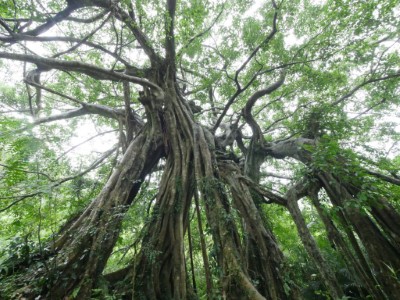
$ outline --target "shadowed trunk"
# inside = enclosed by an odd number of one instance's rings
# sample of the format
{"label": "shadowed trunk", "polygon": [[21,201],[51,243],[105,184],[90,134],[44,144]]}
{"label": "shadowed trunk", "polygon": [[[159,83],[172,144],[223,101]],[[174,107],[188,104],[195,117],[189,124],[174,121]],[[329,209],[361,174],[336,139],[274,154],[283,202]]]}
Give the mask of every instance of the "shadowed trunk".
{"label": "shadowed trunk", "polygon": [[388,201],[383,198],[374,199],[371,209],[371,214],[385,233],[387,237],[391,240],[392,244],[395,245],[399,252],[400,249],[400,214],[397,213],[395,209]]}
{"label": "shadowed trunk", "polygon": [[372,265],[379,283],[382,289],[394,298],[400,298],[400,284],[396,276],[397,270],[400,270],[400,252],[382,233],[376,225],[365,212],[362,212],[355,202],[356,201],[348,191],[344,185],[339,183],[334,176],[326,173],[318,175],[333,204],[343,210],[345,219],[350,223],[357,234],[368,255],[368,258]]}
{"label": "shadowed trunk", "polygon": [[[351,249],[344,239],[332,220],[324,210],[318,198],[317,192],[310,194],[310,198],[318,213],[325,227],[327,234],[327,236],[331,244],[343,257],[349,269],[353,271],[358,285],[358,287],[364,287],[368,292],[368,294],[373,296],[376,299],[385,299],[388,297],[378,288],[376,288],[377,284],[375,277],[371,272],[370,267],[367,263],[361,251],[356,252],[356,256],[352,253]],[[359,293],[364,297],[368,296],[359,288]],[[358,253],[362,257],[357,257]]]}

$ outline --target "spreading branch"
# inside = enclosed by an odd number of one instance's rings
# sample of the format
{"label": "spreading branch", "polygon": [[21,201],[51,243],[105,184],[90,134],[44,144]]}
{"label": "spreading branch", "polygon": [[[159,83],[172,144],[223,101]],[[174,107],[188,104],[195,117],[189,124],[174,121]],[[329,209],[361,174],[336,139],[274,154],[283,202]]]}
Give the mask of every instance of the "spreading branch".
{"label": "spreading branch", "polygon": [[0,163],[0,167],[1,166],[10,170],[20,172],[31,174],[34,174],[46,177],[49,181],[53,182],[56,181],[49,176],[49,175],[42,172],[26,170],[27,169],[18,168]]}
{"label": "spreading branch", "polygon": [[98,67],[94,65],[89,64],[76,61],[66,61],[32,55],[0,52],[0,58],[3,58],[36,64],[41,71],[47,71],[54,69],[65,71],[71,71],[81,73],[99,80],[124,81],[128,81],[154,90],[158,93],[159,97],[163,97],[164,94],[162,89],[158,85],[143,78],[128,75]]}
{"label": "spreading branch", "polygon": [[100,115],[111,118],[118,119],[118,114],[120,118],[124,114],[120,111],[118,112],[109,108],[105,106],[99,105],[93,105],[91,104],[77,109],[70,110],[66,112],[51,116],[37,119],[32,123],[27,126],[14,131],[13,133],[22,132],[29,128],[43,124],[52,122],[60,120],[64,120],[90,114],[95,114]]}
{"label": "spreading branch", "polygon": [[272,26],[272,30],[271,31],[267,36],[251,53],[248,57],[243,63],[237,70],[235,73],[235,75],[234,79],[237,85],[238,89],[240,89],[240,84],[238,80],[239,74],[245,69],[248,64],[256,55],[261,48],[269,43],[277,32],[277,22],[278,16],[277,7],[274,1],[271,2],[273,2],[273,6],[275,10],[273,18]]}
{"label": "spreading branch", "polygon": [[253,76],[248,82],[245,87],[242,87],[239,81],[239,75],[256,55],[260,49],[269,43],[273,38],[277,32],[278,8],[274,0],[272,4],[275,11],[274,13],[272,25],[272,30],[260,44],[255,48],[243,63],[236,71],[233,79],[236,86],[236,90],[225,106],[223,111],[217,120],[213,128],[214,133],[221,123],[223,119],[230,107],[239,95],[243,93],[254,81],[257,77],[261,74],[262,70],[257,71]]}
{"label": "spreading branch", "polygon": [[115,17],[126,24],[129,29],[133,34],[140,45],[146,54],[150,59],[151,63],[154,65],[161,63],[162,59],[160,55],[156,53],[156,52],[152,46],[150,41],[146,34],[141,30],[139,25],[136,20],[133,8],[129,9],[129,13],[127,13],[117,6],[113,6],[113,10]]}
{"label": "spreading branch", "polygon": [[254,139],[259,140],[261,140],[262,134],[262,133],[261,129],[252,115],[251,111],[253,107],[257,100],[266,95],[270,94],[279,88],[284,82],[286,73],[284,72],[283,71],[280,77],[277,81],[266,88],[261,90],[256,91],[248,100],[242,112],[243,112],[243,116],[246,121],[250,126],[252,130],[254,138]]}
{"label": "spreading branch", "polygon": [[400,179],[399,179],[389,176],[373,171],[369,170],[365,170],[368,174],[378,178],[382,180],[396,185],[400,185]]}
{"label": "spreading branch", "polygon": [[[145,72],[139,69],[134,70],[135,68],[129,64],[126,60],[119,56],[115,53],[98,44],[94,43],[90,41],[79,38],[73,37],[49,36],[31,36],[17,33],[12,36],[12,41],[17,42],[23,41],[40,42],[56,42],[77,43],[82,44],[93,48],[103,52],[113,57],[126,66],[129,66],[130,70],[130,75],[134,76],[139,74],[143,74]],[[10,37],[0,37],[0,41],[6,42]]]}
{"label": "spreading branch", "polygon": [[[57,24],[65,20],[76,10],[83,7],[91,1],[68,1],[68,6],[63,10],[57,13],[54,17],[50,17],[46,22],[31,30],[24,32],[25,35],[36,36],[37,36],[44,33],[50,29]],[[13,42],[12,37],[13,33],[11,33],[10,42]]]}
{"label": "spreading branch", "polygon": [[83,38],[78,42],[74,45],[68,49],[64,51],[60,52],[53,56],[52,57],[52,58],[56,58],[68,53],[69,53],[75,50],[79,47],[84,44],[85,40],[86,41],[97,33],[107,22],[111,17],[111,14],[109,14],[108,17],[103,20],[103,22]]}
{"label": "spreading branch", "polygon": [[343,102],[352,96],[359,90],[363,87],[372,83],[374,83],[386,80],[395,78],[400,77],[400,70],[398,71],[393,73],[382,77],[376,78],[372,78],[368,80],[364,80],[363,82],[352,89],[347,93],[332,103],[331,102],[331,106],[335,106]]}

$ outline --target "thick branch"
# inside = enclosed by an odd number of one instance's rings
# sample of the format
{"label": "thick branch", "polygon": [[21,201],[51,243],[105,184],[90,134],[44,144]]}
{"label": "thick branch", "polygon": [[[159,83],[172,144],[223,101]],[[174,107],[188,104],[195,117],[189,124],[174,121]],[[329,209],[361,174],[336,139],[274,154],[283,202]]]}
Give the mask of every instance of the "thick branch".
{"label": "thick branch", "polygon": [[278,89],[284,82],[285,78],[285,72],[282,72],[281,76],[280,77],[277,81],[266,88],[258,91],[253,94],[249,99],[243,109],[243,116],[246,121],[250,126],[252,130],[254,138],[257,140],[260,140],[262,136],[262,132],[259,126],[254,118],[251,113],[251,111],[254,105],[258,99],[266,95],[270,94],[274,91]]}
{"label": "thick branch", "polygon": [[286,157],[291,157],[304,163],[308,163],[310,159],[310,153],[305,149],[304,145],[314,146],[316,142],[312,139],[303,138],[301,137],[275,143],[272,143],[264,147],[265,153],[275,158],[282,159]]}
{"label": "thick branch", "polygon": [[163,90],[157,85],[145,79],[124,74],[119,73],[111,70],[108,70],[92,65],[76,61],[64,61],[50,58],[46,58],[38,56],[22,54],[17,54],[4,52],[0,52],[0,58],[4,58],[13,60],[29,62],[37,65],[41,71],[47,71],[51,69],[56,69],[64,71],[72,71],[82,73],[97,79],[102,80],[120,81],[123,80],[127,81],[147,87],[153,89],[157,91],[159,96],[163,98]]}
{"label": "thick branch", "polygon": [[33,36],[37,36],[47,31],[53,27],[53,26],[69,17],[70,14],[76,10],[86,5],[88,1],[67,1],[69,2],[67,7],[63,10],[59,12],[53,17],[52,17],[45,23],[41,25],[40,25],[34,29],[26,32],[24,34]]}
{"label": "thick branch", "polygon": [[45,123],[47,123],[59,120],[63,120],[72,118],[84,115],[93,114],[100,115],[109,118],[118,119],[124,116],[122,111],[115,110],[110,108],[106,106],[94,104],[84,104],[86,105],[80,108],[67,111],[67,112],[38,119],[33,122],[30,126],[36,126]]}
{"label": "thick branch", "polygon": [[147,36],[141,30],[135,19],[135,14],[134,16],[133,8],[128,14],[119,7],[113,7],[116,18],[120,20],[126,24],[133,34],[140,45],[143,49],[147,56],[150,58],[152,65],[161,63],[162,59],[155,51],[152,47],[150,42]]}
{"label": "thick branch", "polygon": [[389,176],[376,172],[368,170],[365,170],[368,174],[383,180],[390,183],[397,185],[400,185],[400,180],[393,177]]}
{"label": "thick branch", "polygon": [[[38,119],[28,126],[22,128],[17,130],[16,132],[20,132],[32,126],[36,126],[41,124],[59,120],[67,119],[89,114],[94,114],[102,116],[108,118],[119,120],[123,119],[124,115],[125,115],[123,110],[119,110],[103,105],[86,103],[74,98],[51,89],[44,86],[31,81],[27,81],[27,83],[34,86],[39,89],[42,89],[54,94],[70,100],[81,105],[82,107],[77,109],[71,110],[60,114]],[[133,129],[142,127],[144,123],[137,114],[131,112],[131,116],[130,120],[132,128]]]}
{"label": "thick branch", "polygon": [[[7,42],[29,41],[38,42],[63,42],[80,43],[101,51],[115,58],[119,61],[126,66],[130,65],[128,62],[119,56],[115,53],[107,49],[102,46],[92,42],[78,38],[72,37],[47,36],[40,36],[36,37],[23,34],[15,34],[11,37],[0,37],[0,41]],[[143,72],[137,68],[136,72],[132,71],[130,75],[134,76],[138,74],[142,74]],[[130,66],[130,69],[134,69],[134,68]]]}
{"label": "thick branch", "polygon": [[81,18],[71,17],[67,17],[65,20],[74,22],[79,23],[83,23],[87,24],[92,23],[99,20],[103,17],[105,16],[108,11],[106,9],[98,14],[90,18],[85,19]]}
{"label": "thick branch", "polygon": [[[92,23],[101,19],[107,12],[109,11],[105,10],[92,17],[86,19],[68,16],[63,19],[64,20],[70,21],[78,23],[83,23],[87,24]],[[2,20],[9,22],[13,22],[17,23],[24,22],[32,22],[32,18],[5,18]],[[49,13],[51,14],[45,14],[42,16],[37,16],[35,20],[37,21],[44,22],[46,21],[45,17],[49,17],[53,19],[55,18],[50,16],[55,14]]]}
{"label": "thick branch", "polygon": [[267,172],[261,172],[262,176],[267,177],[273,177],[283,179],[289,180],[293,180],[294,178],[289,176],[278,174]]}

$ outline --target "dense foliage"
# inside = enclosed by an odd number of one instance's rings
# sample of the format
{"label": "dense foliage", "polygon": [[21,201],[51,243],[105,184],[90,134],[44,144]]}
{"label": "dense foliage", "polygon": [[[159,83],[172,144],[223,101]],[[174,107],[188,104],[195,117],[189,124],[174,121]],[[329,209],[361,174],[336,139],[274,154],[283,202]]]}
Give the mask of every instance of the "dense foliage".
{"label": "dense foliage", "polygon": [[396,0],[295,0],[291,1],[209,0],[66,0],[0,0],[0,262],[0,299],[248,299],[400,299],[400,154],[400,55],[400,2]]}

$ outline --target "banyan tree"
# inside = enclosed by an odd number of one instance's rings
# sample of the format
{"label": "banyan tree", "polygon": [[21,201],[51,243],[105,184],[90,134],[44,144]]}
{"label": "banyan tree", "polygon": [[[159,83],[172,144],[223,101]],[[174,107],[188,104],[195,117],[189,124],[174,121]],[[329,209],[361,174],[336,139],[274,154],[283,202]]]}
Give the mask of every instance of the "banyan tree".
{"label": "banyan tree", "polygon": [[[328,1],[126,0],[37,0],[33,1],[1,0],[0,5],[0,68],[3,80],[0,86],[0,220],[4,226],[0,233],[0,299],[317,299],[400,299],[399,130],[399,1]],[[79,154],[76,148],[90,148],[90,155]]]}

